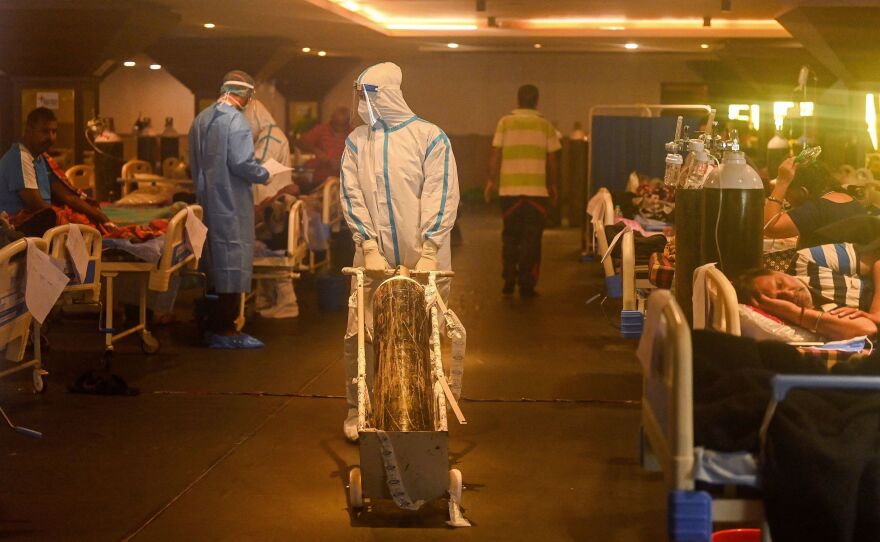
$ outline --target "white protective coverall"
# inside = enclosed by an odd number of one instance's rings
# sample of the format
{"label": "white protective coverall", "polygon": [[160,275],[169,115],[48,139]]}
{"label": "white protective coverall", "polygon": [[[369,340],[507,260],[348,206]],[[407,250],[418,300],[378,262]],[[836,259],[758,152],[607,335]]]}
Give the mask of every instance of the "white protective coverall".
{"label": "white protective coverall", "polygon": [[[363,243],[374,241],[390,267],[404,266],[413,270],[424,255],[436,248],[436,269],[451,270],[450,232],[455,222],[459,201],[459,189],[456,165],[449,139],[439,127],[416,116],[407,105],[400,89],[403,73],[394,63],[383,63],[367,68],[355,83],[379,87],[369,97],[376,122],[371,126],[364,99],[358,107],[359,116],[368,124],[357,127],[347,139],[342,159],[340,180],[342,207],[356,246],[353,266],[360,267],[365,263]],[[351,440],[357,439],[357,386],[353,381],[357,376],[357,312],[350,308],[344,344],[349,412],[344,428],[346,436]],[[366,282],[365,327],[372,330],[372,290],[375,285],[369,278]],[[375,370],[372,344],[367,344],[367,379],[370,384]],[[441,278],[437,284],[443,299],[448,297],[450,280]]]}
{"label": "white protective coverall", "polygon": [[[282,128],[276,124],[275,120],[265,106],[258,99],[253,99],[243,112],[254,136],[255,159],[261,164],[271,158],[284,165],[288,165],[290,161],[290,146]],[[263,318],[293,318],[299,315],[298,303],[292,280],[260,280],[257,288],[256,307]],[[273,198],[281,189],[293,183],[292,172],[286,171],[272,175],[265,185],[254,184],[253,188],[255,204],[259,204],[268,198]]]}

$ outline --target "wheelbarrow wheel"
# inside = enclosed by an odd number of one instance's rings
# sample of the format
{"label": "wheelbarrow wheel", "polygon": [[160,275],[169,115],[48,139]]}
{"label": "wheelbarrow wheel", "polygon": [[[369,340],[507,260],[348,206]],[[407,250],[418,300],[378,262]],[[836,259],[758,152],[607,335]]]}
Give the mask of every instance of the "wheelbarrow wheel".
{"label": "wheelbarrow wheel", "polygon": [[361,476],[361,471],[359,467],[353,467],[349,473],[349,503],[352,510],[357,511],[363,509],[363,496]]}

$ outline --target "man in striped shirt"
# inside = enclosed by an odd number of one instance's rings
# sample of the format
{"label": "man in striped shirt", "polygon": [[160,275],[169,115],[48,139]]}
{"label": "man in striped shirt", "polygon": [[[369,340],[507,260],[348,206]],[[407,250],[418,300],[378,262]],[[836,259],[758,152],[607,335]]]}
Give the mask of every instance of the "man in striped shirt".
{"label": "man in striped shirt", "polygon": [[522,298],[534,297],[540,268],[541,241],[548,203],[557,199],[556,183],[558,167],[555,153],[562,149],[555,129],[537,110],[539,91],[534,85],[524,85],[518,89],[518,108],[500,119],[495,131],[490,158],[490,173],[485,190],[487,202],[497,188],[500,196],[504,223],[502,237],[503,277],[504,281],[503,294],[511,295],[518,282]]}

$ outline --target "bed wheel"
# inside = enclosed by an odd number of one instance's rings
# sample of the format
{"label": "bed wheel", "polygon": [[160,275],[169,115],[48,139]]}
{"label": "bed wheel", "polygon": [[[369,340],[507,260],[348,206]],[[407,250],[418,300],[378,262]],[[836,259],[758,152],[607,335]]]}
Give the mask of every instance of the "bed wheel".
{"label": "bed wheel", "polygon": [[37,368],[32,371],[32,377],[33,385],[35,393],[41,394],[45,392],[46,388],[46,383],[44,377],[49,374],[47,371]]}
{"label": "bed wheel", "polygon": [[141,345],[142,351],[146,354],[153,354],[158,352],[160,346],[158,341],[150,332],[146,331],[141,334]]}
{"label": "bed wheel", "polygon": [[361,475],[361,471],[359,467],[353,467],[349,472],[349,501],[350,507],[353,512],[363,509],[363,495]]}

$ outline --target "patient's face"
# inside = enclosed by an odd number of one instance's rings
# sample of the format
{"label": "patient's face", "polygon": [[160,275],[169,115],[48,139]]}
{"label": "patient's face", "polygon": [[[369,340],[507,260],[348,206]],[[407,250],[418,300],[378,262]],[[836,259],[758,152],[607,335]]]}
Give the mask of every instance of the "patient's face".
{"label": "patient's face", "polygon": [[754,289],[758,292],[769,298],[789,301],[801,307],[811,308],[813,304],[811,295],[805,284],[793,276],[783,273],[774,271],[771,275],[764,276],[760,276],[754,279]]}

